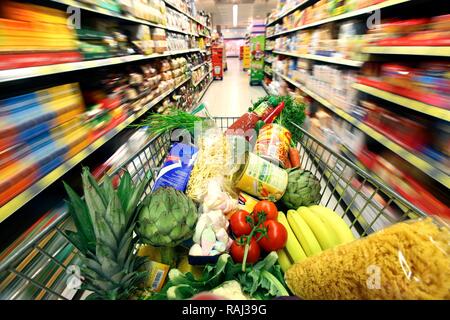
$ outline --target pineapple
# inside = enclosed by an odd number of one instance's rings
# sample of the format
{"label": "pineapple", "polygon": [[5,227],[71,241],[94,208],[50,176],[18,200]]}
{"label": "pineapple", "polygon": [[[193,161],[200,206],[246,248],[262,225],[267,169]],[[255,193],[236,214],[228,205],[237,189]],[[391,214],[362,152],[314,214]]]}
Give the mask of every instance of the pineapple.
{"label": "pineapple", "polygon": [[78,232],[66,231],[66,236],[79,251],[81,259],[81,275],[84,279],[82,289],[91,291],[90,299],[104,299],[109,300],[128,299],[141,284],[145,282],[147,273],[141,271],[146,259],[135,254],[135,241],[133,234],[137,213],[137,207],[149,181],[148,177],[138,184],[134,184],[128,172],[123,175],[117,190],[114,190],[110,177],[106,177],[100,187],[87,168],[83,168],[82,176],[84,199],[80,198],[72,188],[64,184],[69,197],[68,205],[70,213]]}

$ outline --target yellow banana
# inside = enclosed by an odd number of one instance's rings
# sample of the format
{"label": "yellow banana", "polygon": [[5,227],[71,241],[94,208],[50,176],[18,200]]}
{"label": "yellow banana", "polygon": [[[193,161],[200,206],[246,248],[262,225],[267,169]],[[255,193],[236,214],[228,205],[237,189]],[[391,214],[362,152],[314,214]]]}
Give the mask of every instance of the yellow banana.
{"label": "yellow banana", "polygon": [[281,249],[277,251],[278,257],[278,261],[283,272],[286,272],[292,265],[292,263],[288,255],[285,250],[286,249]]}
{"label": "yellow banana", "polygon": [[322,250],[319,243],[315,237],[314,234],[308,225],[297,211],[293,210],[288,210],[287,219],[294,233],[299,241],[307,256],[312,256],[321,252]]}
{"label": "yellow banana", "polygon": [[353,241],[355,238],[353,234],[350,229],[346,223],[337,213],[330,209],[322,206],[315,205],[308,208],[319,216],[322,221],[327,224],[332,226],[334,231],[338,238],[340,244],[347,243]]}
{"label": "yellow banana", "polygon": [[292,258],[295,263],[303,260],[307,258],[306,254],[294,233],[290,226],[286,217],[284,213],[282,212],[278,212],[278,216],[277,220],[286,228],[288,236],[285,248],[288,253]]}
{"label": "yellow banana", "polygon": [[303,219],[304,219],[314,234],[320,245],[323,250],[334,247],[339,243],[334,234],[334,230],[329,230],[317,215],[316,215],[306,207],[301,207],[297,209],[297,211]]}

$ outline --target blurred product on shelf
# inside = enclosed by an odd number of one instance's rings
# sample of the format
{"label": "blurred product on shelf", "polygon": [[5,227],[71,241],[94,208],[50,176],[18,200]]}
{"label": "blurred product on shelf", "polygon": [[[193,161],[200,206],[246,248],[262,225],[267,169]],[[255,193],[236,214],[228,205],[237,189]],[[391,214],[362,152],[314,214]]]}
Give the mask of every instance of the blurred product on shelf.
{"label": "blurred product on shelf", "polygon": [[2,154],[0,164],[0,206],[21,192],[34,182],[75,155],[89,144],[89,132],[87,126],[82,122],[81,115],[84,110],[84,105],[78,84],[74,83],[54,87],[6,99],[0,101],[1,131],[0,147]]}
{"label": "blurred product on shelf", "polygon": [[193,32],[192,25],[194,24],[191,24],[192,20],[190,19],[185,15],[174,10],[170,8],[167,8],[166,16],[167,18],[167,26],[179,30],[191,33]]}
{"label": "blurred product on shelf", "polygon": [[[119,32],[113,32],[111,35],[105,32],[92,29],[77,29],[78,43],[78,49],[82,54],[84,60],[101,59],[110,57],[128,55],[136,52],[131,48],[127,38],[125,35]],[[153,52],[145,52],[149,54]]]}
{"label": "blurred product on shelf", "polygon": [[76,32],[68,27],[66,21],[66,14],[63,10],[50,9],[46,7],[9,1],[2,1],[0,8],[0,52],[2,56],[0,64],[0,70],[24,67],[33,66],[80,61],[82,57],[78,51]]}
{"label": "blurred product on shelf", "polygon": [[186,14],[192,17],[197,21],[203,25],[208,27],[211,23],[211,16],[202,11],[198,11],[195,5],[195,1],[183,0],[165,0],[166,3],[171,6],[177,8],[177,10]]}
{"label": "blurred product on shelf", "polygon": [[398,19],[390,20],[384,20],[378,28],[368,29],[367,40],[371,45],[380,46],[450,46],[450,14],[445,14],[447,15],[436,16],[429,18],[421,18],[402,20]]}
{"label": "blurred product on shelf", "polygon": [[347,21],[342,23],[328,24],[314,29],[301,31],[284,36],[279,37],[275,39],[275,46],[274,50],[292,53],[303,54],[308,54],[346,59],[358,61],[363,61],[367,59],[367,55],[360,53],[361,49],[366,42],[365,37],[366,23],[359,21]]}
{"label": "blurred product on shelf", "polygon": [[443,61],[428,61],[430,62],[414,63],[409,64],[401,62],[399,63],[392,62],[388,63],[369,63],[364,65],[362,69],[362,76],[357,78],[359,83],[396,94],[434,106],[446,109],[450,109],[450,79],[448,75],[450,72],[450,63]]}
{"label": "blurred product on shelf", "polygon": [[[188,78],[187,60],[183,57],[155,61],[141,66],[128,66],[124,68],[102,69],[92,77],[81,81],[82,92],[76,83],[55,87],[0,101],[2,132],[0,142],[2,157],[0,164],[0,175],[2,183],[0,187],[0,204],[2,205],[52,170],[77,154],[83,149],[120,124],[130,115],[142,109],[153,100],[175,88]],[[174,105],[169,101],[162,106]],[[165,110],[157,109],[160,113]]]}
{"label": "blurred product on shelf", "polygon": [[[314,23],[332,17],[365,8],[377,4],[383,3],[388,0],[345,0],[341,1],[329,0],[320,0],[311,5],[306,7],[307,8],[297,10],[291,14],[284,17],[281,21],[277,21],[277,25],[268,27],[268,34],[275,34],[291,30],[296,28]],[[308,2],[300,0],[296,4]],[[296,5],[290,1],[292,8]],[[272,19],[269,15],[269,21]],[[279,13],[278,16],[284,15]]]}
{"label": "blurred product on shelf", "polygon": [[[133,1],[131,4],[130,1],[122,0],[118,0],[116,3],[121,5],[121,8],[124,13],[131,15],[137,18],[145,20],[153,23],[165,25],[167,24],[166,15],[166,7],[164,1],[160,0],[144,1]],[[95,1],[87,1],[91,3],[94,2],[97,6],[102,7],[102,5],[105,1],[93,0]],[[115,2],[117,1],[107,1],[110,2]]]}
{"label": "blurred product on shelf", "polygon": [[154,28],[152,29],[151,30],[151,36],[154,42],[155,46],[155,52],[158,53],[163,53],[169,49],[168,47],[168,43],[167,39],[166,32],[164,29],[158,28]]}

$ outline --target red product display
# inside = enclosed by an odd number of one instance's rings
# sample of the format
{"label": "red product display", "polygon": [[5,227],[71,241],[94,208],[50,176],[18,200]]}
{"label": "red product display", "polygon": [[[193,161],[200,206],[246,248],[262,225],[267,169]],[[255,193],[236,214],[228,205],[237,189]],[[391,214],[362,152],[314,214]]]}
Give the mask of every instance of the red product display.
{"label": "red product display", "polygon": [[254,128],[256,123],[260,118],[259,116],[252,112],[247,112],[238,119],[227,129],[226,133],[229,134],[229,133],[234,134],[236,130],[242,130],[242,133],[244,133],[248,130]]}
{"label": "red product display", "polygon": [[368,169],[376,174],[380,177],[397,192],[407,200],[422,210],[429,214],[443,217],[450,218],[450,208],[449,208],[430,193],[418,182],[405,172],[397,168],[392,167],[383,157],[375,154],[364,148],[357,156],[358,160]]}
{"label": "red product display", "polygon": [[215,79],[220,78],[218,79],[223,79],[223,48],[219,47],[213,47],[212,50],[212,58],[213,76]]}
{"label": "red product display", "polygon": [[420,123],[398,115],[374,104],[364,101],[360,104],[368,111],[365,120],[366,124],[387,136],[392,140],[409,149],[421,151],[426,144],[430,141],[426,126]]}
{"label": "red product display", "polygon": [[30,53],[0,54],[0,70],[4,70],[20,68],[58,64],[76,62],[82,61],[83,59],[82,55],[78,52],[50,52],[46,53]]}
{"label": "red product display", "polygon": [[446,109],[450,109],[450,101],[446,97],[439,95],[430,93],[424,94],[420,94],[416,90],[393,85],[376,79],[371,79],[364,77],[358,77],[357,80],[358,83],[376,88],[385,91],[405,97],[411,99],[438,107]]}

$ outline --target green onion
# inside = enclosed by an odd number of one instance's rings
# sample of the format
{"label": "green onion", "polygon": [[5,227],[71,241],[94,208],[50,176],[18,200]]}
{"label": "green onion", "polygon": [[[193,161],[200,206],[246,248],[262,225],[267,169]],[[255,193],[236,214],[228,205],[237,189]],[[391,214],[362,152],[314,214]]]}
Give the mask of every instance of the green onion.
{"label": "green onion", "polygon": [[170,132],[175,129],[186,129],[192,136],[194,133],[195,123],[200,121],[201,122],[205,122],[206,118],[199,117],[187,112],[176,109],[170,109],[169,114],[164,114],[154,113],[149,116],[141,123],[135,126],[140,127],[148,127],[148,130],[151,135],[158,135],[163,133]]}

